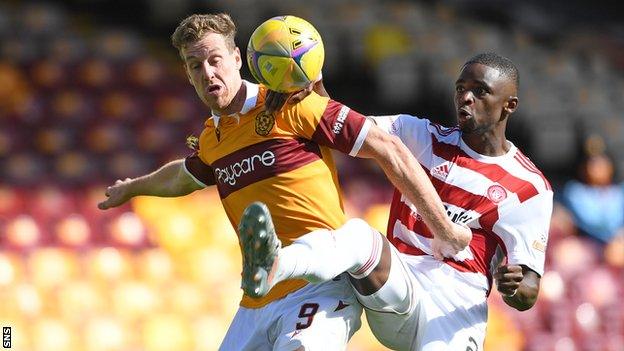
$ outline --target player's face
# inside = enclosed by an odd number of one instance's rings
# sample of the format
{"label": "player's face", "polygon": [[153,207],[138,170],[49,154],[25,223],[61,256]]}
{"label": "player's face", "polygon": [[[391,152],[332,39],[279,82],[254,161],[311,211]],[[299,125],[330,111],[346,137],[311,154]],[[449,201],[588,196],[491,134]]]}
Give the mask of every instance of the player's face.
{"label": "player's face", "polygon": [[517,101],[514,86],[510,79],[494,68],[480,64],[470,64],[463,67],[455,86],[455,102],[458,124],[463,133],[472,134],[483,134],[496,128],[511,113],[516,109]]}
{"label": "player's face", "polygon": [[194,87],[200,99],[215,112],[223,112],[230,104],[242,84],[240,70],[242,63],[239,49],[230,50],[227,46],[223,35],[215,33],[209,33],[196,42],[186,46],[181,51],[184,58],[185,69],[190,82]]}

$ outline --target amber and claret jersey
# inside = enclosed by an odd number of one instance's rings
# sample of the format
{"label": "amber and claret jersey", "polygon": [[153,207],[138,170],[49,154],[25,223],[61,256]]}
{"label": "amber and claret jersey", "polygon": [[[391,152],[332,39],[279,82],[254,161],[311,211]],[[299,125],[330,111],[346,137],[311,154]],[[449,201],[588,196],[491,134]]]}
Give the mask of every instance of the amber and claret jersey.
{"label": "amber and claret jersey", "polygon": [[[254,201],[262,201],[270,209],[277,234],[285,247],[300,236],[317,229],[334,229],[342,225],[346,220],[335,166],[330,149],[356,156],[372,123],[363,116],[345,106],[326,97],[322,97],[314,93],[295,105],[286,105],[274,115],[266,113],[264,104],[267,88],[245,81],[247,96],[243,109],[238,115],[223,117],[213,115],[206,120],[204,129],[199,139],[198,151],[186,158],[185,169],[201,186],[216,185],[224,208],[231,223],[236,229],[245,208]],[[306,285],[305,280],[287,280],[279,283],[263,298],[242,297],[241,306],[249,308],[259,308]]]}

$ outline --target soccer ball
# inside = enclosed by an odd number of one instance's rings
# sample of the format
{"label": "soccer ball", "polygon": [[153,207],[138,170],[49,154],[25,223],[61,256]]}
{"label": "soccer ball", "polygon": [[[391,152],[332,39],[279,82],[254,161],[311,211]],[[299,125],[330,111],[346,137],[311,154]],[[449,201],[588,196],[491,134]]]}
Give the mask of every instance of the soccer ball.
{"label": "soccer ball", "polygon": [[252,34],[247,49],[247,60],[250,71],[258,82],[265,85],[271,90],[283,93],[289,93],[303,89],[310,83],[318,79],[323,65],[324,57],[324,47],[319,33],[310,23],[298,17],[292,16],[280,16],[271,18],[260,25]]}

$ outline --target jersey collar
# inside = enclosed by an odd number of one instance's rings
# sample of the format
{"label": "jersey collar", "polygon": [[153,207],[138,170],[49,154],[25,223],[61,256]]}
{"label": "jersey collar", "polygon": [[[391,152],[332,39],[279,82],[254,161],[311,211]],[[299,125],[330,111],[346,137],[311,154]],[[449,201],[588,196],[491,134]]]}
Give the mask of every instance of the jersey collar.
{"label": "jersey collar", "polygon": [[259,85],[244,80],[242,81],[246,86],[246,98],[243,106],[240,112],[228,115],[218,115],[213,112],[211,118],[213,119],[215,127],[218,127],[219,121],[221,118],[230,117],[236,118],[237,122],[239,121],[241,115],[243,115],[247,113],[256,106],[259,90]]}
{"label": "jersey collar", "polygon": [[459,138],[460,140],[460,149],[464,151],[467,155],[474,159],[482,162],[495,164],[500,162],[504,160],[512,158],[516,154],[517,148],[510,140],[506,140],[507,145],[511,148],[504,154],[499,156],[488,156],[480,154],[472,149],[465,143],[460,134]]}

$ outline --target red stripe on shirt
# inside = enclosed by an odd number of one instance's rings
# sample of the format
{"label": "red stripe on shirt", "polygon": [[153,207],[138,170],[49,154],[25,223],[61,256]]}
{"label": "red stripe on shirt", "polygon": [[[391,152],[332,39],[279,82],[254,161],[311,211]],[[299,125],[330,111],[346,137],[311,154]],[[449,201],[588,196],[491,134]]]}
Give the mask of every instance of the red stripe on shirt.
{"label": "red stripe on shirt", "polygon": [[553,191],[552,190],[552,186],[543,174],[531,160],[519,150],[518,150],[516,154],[516,158],[521,164],[522,165],[530,171],[540,176],[542,180],[543,180],[547,190]]}
{"label": "red stripe on shirt", "polygon": [[498,183],[510,191],[517,194],[521,203],[536,195],[538,191],[532,183],[514,176],[498,165],[481,162],[472,158],[468,155],[456,145],[448,144],[438,141],[436,137],[432,134],[432,147],[434,155],[456,164],[462,167],[476,172],[493,181]]}

